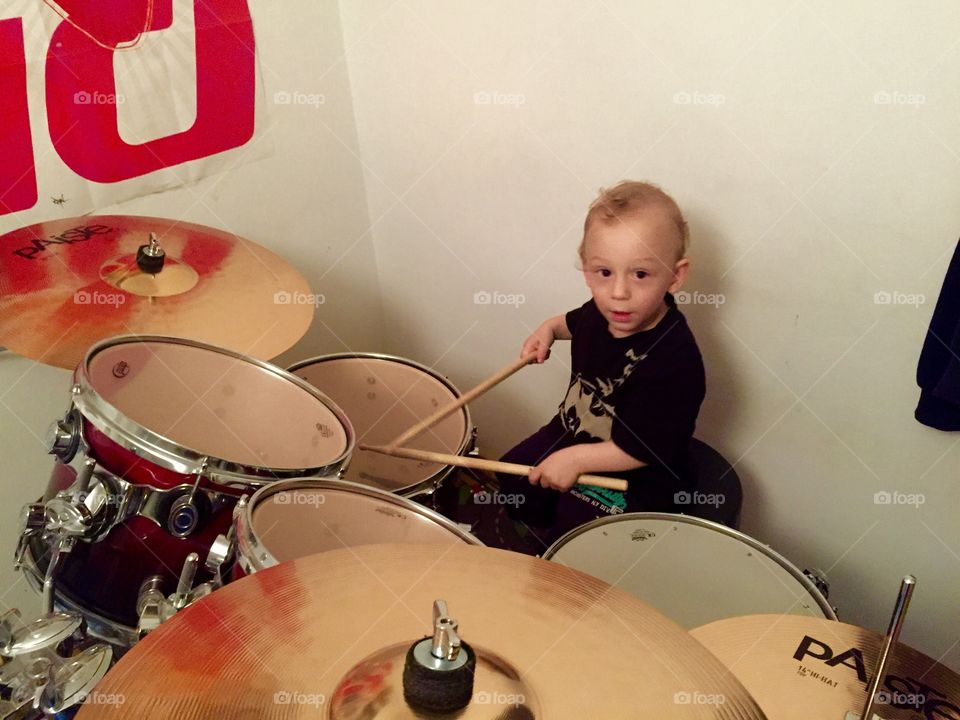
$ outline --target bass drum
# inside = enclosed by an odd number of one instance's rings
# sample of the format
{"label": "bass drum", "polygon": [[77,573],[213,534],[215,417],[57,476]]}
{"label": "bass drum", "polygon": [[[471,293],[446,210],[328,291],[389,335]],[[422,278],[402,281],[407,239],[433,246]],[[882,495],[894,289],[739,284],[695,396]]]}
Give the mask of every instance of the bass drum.
{"label": "bass drum", "polygon": [[[302,361],[290,367],[289,372],[316,387],[344,410],[355,430],[358,444],[384,445],[440,408],[456,401],[462,395],[453,384],[430,368],[406,359],[386,355],[353,353],[322,356]],[[437,487],[454,469],[450,466],[389,456],[358,449],[352,457],[342,477],[346,480],[406,496],[427,492]],[[472,450],[475,436],[468,409],[464,407],[433,426],[412,442],[417,449],[457,455],[462,455]]]}
{"label": "bass drum", "polygon": [[572,530],[560,538],[544,553],[543,557],[587,573],[635,595],[689,630],[728,617],[770,613],[806,615],[836,620],[836,613],[814,583],[785,558],[747,535],[719,524],[692,517],[662,513],[628,513],[598,519]]}

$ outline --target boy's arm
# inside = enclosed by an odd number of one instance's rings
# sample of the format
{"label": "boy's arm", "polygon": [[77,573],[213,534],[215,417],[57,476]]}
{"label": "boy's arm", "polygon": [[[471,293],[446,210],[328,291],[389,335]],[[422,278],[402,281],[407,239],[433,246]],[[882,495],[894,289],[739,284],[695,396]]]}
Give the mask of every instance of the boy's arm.
{"label": "boy's arm", "polygon": [[559,315],[546,319],[523,344],[521,352],[521,357],[532,352],[537,352],[537,362],[542,363],[549,355],[549,349],[555,340],[572,340],[572,335],[567,325],[565,315]]}
{"label": "boy's arm", "polygon": [[529,475],[531,483],[565,492],[575,484],[578,476],[586,473],[609,472],[624,472],[644,467],[647,463],[636,459],[618,447],[612,440],[602,442],[577,444],[553,453],[533,469]]}

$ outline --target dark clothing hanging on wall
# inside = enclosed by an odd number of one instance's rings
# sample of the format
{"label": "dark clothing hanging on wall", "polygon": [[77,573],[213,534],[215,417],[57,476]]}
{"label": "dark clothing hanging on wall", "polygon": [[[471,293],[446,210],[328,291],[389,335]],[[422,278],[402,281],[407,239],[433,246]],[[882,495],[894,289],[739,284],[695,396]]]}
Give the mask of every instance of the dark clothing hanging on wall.
{"label": "dark clothing hanging on wall", "polygon": [[917,421],[937,429],[953,431],[960,430],[960,245],[959,243],[946,273],[943,286],[924,343],[917,370],[917,381],[921,389],[921,397],[915,415]]}

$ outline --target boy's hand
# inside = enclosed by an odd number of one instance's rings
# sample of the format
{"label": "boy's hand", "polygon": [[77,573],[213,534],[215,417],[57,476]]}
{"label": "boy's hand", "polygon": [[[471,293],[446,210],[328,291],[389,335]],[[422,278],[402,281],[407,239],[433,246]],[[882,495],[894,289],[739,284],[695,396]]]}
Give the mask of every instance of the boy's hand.
{"label": "boy's hand", "polygon": [[521,353],[521,357],[536,352],[536,363],[542,363],[550,356],[550,348],[555,339],[554,334],[550,328],[541,325],[534,333],[527,338],[522,347]]}
{"label": "boy's hand", "polygon": [[521,352],[521,358],[536,352],[536,363],[542,363],[550,356],[550,348],[556,339],[570,340],[572,336],[566,324],[565,315],[557,315],[544,321],[523,344]]}
{"label": "boy's hand", "polygon": [[576,480],[583,471],[575,460],[575,447],[570,447],[553,453],[532,469],[528,475],[530,483],[562,492],[568,491],[576,484]]}

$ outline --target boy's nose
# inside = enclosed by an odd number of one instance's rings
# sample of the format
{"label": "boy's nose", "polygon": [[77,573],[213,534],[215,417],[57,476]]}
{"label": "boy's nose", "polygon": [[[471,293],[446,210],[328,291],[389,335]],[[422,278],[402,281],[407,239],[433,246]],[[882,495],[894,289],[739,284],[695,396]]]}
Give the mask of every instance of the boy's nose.
{"label": "boy's nose", "polygon": [[618,298],[626,298],[629,294],[629,284],[626,278],[620,277],[615,279],[613,286],[613,297]]}

